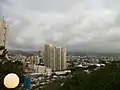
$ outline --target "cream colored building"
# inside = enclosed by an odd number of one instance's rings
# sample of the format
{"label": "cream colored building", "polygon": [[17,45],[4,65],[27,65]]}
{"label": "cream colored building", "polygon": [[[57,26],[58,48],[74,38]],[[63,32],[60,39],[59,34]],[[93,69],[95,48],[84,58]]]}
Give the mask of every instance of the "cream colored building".
{"label": "cream colored building", "polygon": [[35,64],[37,60],[36,56],[31,56],[27,59],[29,60],[28,63],[29,61],[28,68],[30,68],[32,70],[36,69],[35,68]]}
{"label": "cream colored building", "polygon": [[46,70],[46,68],[47,67],[43,66],[36,65],[35,73],[40,73],[44,74]]}
{"label": "cream colored building", "polygon": [[61,70],[62,69],[61,66],[61,54],[62,48],[60,47],[56,47],[55,54],[55,70]]}
{"label": "cream colored building", "polygon": [[46,68],[45,74],[46,72],[47,75],[51,75],[52,73],[52,69],[50,68]]}
{"label": "cream colored building", "polygon": [[67,63],[67,54],[66,56],[67,53],[66,48],[62,48],[61,53],[61,69],[64,70],[68,67],[65,65],[67,65],[66,61]]}
{"label": "cream colored building", "polygon": [[0,46],[5,46],[6,47],[7,42],[8,30],[8,25],[7,25],[5,20],[3,19],[5,18],[0,18]]}
{"label": "cream colored building", "polygon": [[36,56],[31,56],[30,59],[31,64],[34,65],[35,65],[36,60]]}
{"label": "cream colored building", "polygon": [[50,60],[49,58],[50,62],[49,60],[50,64],[50,68],[53,70],[55,70],[55,46],[51,46],[53,47],[50,47]]}
{"label": "cream colored building", "polygon": [[66,68],[66,48],[58,47],[56,47],[50,44],[45,44],[44,49],[44,65],[48,68],[50,68],[54,71],[65,70]]}
{"label": "cream colored building", "polygon": [[48,66],[48,64],[49,60],[48,62],[49,58],[49,53],[48,48],[49,50],[49,46],[50,45],[46,44],[44,46],[44,58],[43,56],[44,60],[44,64],[47,68]]}
{"label": "cream colored building", "polygon": [[53,69],[51,70],[55,70],[55,46],[54,46],[50,44],[45,44],[44,49],[44,65],[47,67]]}

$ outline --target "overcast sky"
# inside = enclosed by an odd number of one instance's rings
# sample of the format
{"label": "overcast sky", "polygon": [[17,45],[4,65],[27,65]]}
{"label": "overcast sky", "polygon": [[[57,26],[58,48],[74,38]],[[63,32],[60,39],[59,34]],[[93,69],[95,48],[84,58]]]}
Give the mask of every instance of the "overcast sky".
{"label": "overcast sky", "polygon": [[29,50],[38,49],[42,49],[45,43],[49,43],[53,44],[60,45],[67,47],[67,49],[77,51],[101,52],[110,52],[114,53],[120,52],[120,0],[0,0],[0,16],[4,15],[10,26],[9,35],[9,48],[12,49],[20,49]]}

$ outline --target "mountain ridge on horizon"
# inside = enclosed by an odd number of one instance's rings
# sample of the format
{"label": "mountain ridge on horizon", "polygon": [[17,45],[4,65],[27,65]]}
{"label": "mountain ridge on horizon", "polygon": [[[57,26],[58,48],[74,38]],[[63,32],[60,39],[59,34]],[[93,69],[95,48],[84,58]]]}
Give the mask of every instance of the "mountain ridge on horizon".
{"label": "mountain ridge on horizon", "polygon": [[[73,55],[77,56],[78,55],[83,55],[81,56],[86,55],[120,55],[120,53],[110,53],[112,52],[108,53],[101,53],[89,52],[75,51],[67,51],[67,55]],[[8,50],[9,53],[16,54],[22,54],[35,55],[39,52],[36,50],[32,51],[34,50],[29,51],[21,50]],[[40,49],[39,51],[41,51]]]}

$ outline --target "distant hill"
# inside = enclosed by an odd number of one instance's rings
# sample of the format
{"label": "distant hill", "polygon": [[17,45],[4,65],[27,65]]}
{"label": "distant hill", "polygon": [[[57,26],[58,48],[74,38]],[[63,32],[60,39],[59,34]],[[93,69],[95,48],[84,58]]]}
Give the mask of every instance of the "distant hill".
{"label": "distant hill", "polygon": [[[38,55],[38,51],[29,51],[17,50],[9,50],[9,52],[8,50],[9,54],[16,55],[14,54],[18,54],[26,56]],[[41,51],[40,50],[40,52],[41,52]]]}
{"label": "distant hill", "polygon": [[[71,51],[67,52],[67,55],[80,56],[85,56],[92,55],[105,56],[120,56],[120,53],[97,53],[83,52],[74,52],[76,51],[72,52],[73,51],[69,52]],[[38,51],[30,51],[16,50],[9,50],[9,53],[12,55],[18,54],[26,56],[37,55],[38,53]]]}
{"label": "distant hill", "polygon": [[86,53],[78,52],[67,52],[67,55],[79,56],[83,56],[88,55]]}
{"label": "distant hill", "polygon": [[38,51],[25,51],[28,53],[32,55],[38,55]]}
{"label": "distant hill", "polygon": [[26,56],[31,56],[32,54],[28,52],[20,50],[9,50],[9,52],[8,50],[9,54],[13,55],[18,54]]}
{"label": "distant hill", "polygon": [[70,52],[66,53],[69,55],[80,56],[85,56],[92,55],[105,56],[120,56],[120,53],[98,53],[86,52],[77,52],[73,51],[75,52]]}

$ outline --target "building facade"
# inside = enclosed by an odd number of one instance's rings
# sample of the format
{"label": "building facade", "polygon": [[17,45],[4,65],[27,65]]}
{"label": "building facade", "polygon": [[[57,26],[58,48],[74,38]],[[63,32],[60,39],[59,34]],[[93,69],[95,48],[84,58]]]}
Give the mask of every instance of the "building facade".
{"label": "building facade", "polygon": [[45,44],[44,49],[44,58],[43,56],[44,60],[44,64],[47,68],[48,65],[48,61],[49,57],[48,53],[50,52],[48,52],[49,46],[48,44]]}
{"label": "building facade", "polygon": [[61,66],[61,54],[62,48],[60,47],[56,47],[55,54],[55,70],[57,71],[62,69]]}
{"label": "building facade", "polygon": [[50,60],[49,58],[50,67],[54,72],[55,70],[55,46],[51,46],[50,49]]}
{"label": "building facade", "polygon": [[61,53],[61,69],[64,70],[68,67],[65,65],[67,65],[66,61],[67,63],[67,54],[66,56],[67,53],[66,48],[62,48]]}
{"label": "building facade", "polygon": [[3,19],[5,18],[0,18],[0,46],[5,46],[6,48],[8,34],[8,26],[5,20]]}
{"label": "building facade", "polygon": [[44,49],[44,65],[48,68],[50,68],[54,71],[65,70],[66,68],[66,48],[59,47],[55,47],[54,45],[49,44],[45,44]]}
{"label": "building facade", "polygon": [[46,44],[44,47],[44,65],[47,67],[53,69],[51,70],[55,70],[55,46],[54,46],[50,44]]}

